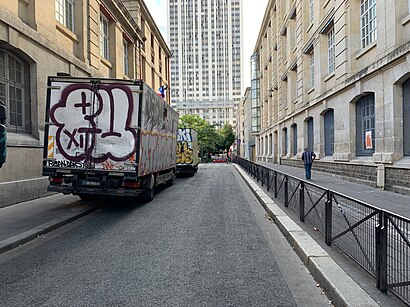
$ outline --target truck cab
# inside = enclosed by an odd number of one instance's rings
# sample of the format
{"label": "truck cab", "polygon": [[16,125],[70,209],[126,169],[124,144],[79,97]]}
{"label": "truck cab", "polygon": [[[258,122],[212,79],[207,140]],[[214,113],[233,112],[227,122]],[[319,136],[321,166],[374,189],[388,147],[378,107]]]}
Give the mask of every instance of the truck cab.
{"label": "truck cab", "polygon": [[6,130],[5,126],[6,122],[5,122],[7,118],[6,107],[3,101],[0,100],[0,169],[6,161],[6,151],[7,153],[6,144]]}

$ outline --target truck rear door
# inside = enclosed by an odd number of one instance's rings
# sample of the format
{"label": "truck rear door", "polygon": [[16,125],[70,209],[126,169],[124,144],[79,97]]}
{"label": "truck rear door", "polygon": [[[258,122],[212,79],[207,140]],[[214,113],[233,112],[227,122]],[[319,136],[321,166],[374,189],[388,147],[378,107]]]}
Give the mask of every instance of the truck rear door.
{"label": "truck rear door", "polygon": [[87,169],[110,171],[129,171],[136,172],[136,153],[138,133],[138,118],[141,83],[119,80],[89,79],[50,77],[48,94],[44,156],[46,168],[65,168],[74,170]]}

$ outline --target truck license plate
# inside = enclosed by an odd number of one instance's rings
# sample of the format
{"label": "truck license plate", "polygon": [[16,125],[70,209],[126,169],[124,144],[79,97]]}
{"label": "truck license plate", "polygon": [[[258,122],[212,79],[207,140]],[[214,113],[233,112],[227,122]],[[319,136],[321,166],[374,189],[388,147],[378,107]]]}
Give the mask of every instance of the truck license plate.
{"label": "truck license plate", "polygon": [[83,180],[81,180],[80,183],[81,185],[86,186],[100,186],[100,183],[95,181]]}

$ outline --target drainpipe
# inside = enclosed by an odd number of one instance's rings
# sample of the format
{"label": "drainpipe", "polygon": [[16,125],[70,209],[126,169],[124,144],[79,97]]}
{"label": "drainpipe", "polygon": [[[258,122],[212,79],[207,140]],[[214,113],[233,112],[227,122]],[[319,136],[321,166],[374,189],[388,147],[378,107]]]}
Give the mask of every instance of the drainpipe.
{"label": "drainpipe", "polygon": [[87,20],[86,24],[87,28],[87,58],[89,67],[91,68],[91,60],[90,43],[90,7],[90,0],[87,0],[87,7],[86,12],[87,10],[87,15],[86,20]]}

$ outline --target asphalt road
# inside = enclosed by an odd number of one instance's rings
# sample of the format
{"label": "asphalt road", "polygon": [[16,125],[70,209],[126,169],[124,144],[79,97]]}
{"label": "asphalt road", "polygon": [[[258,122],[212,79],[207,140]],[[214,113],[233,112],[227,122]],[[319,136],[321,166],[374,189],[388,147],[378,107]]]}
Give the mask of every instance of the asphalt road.
{"label": "asphalt road", "polygon": [[145,204],[127,204],[120,201],[109,201],[99,210],[81,219],[0,256],[0,306],[328,306],[328,300],[277,228],[267,217],[263,209],[232,165],[220,164],[209,164],[201,167],[194,177],[178,178],[175,184],[158,192],[152,202]]}

